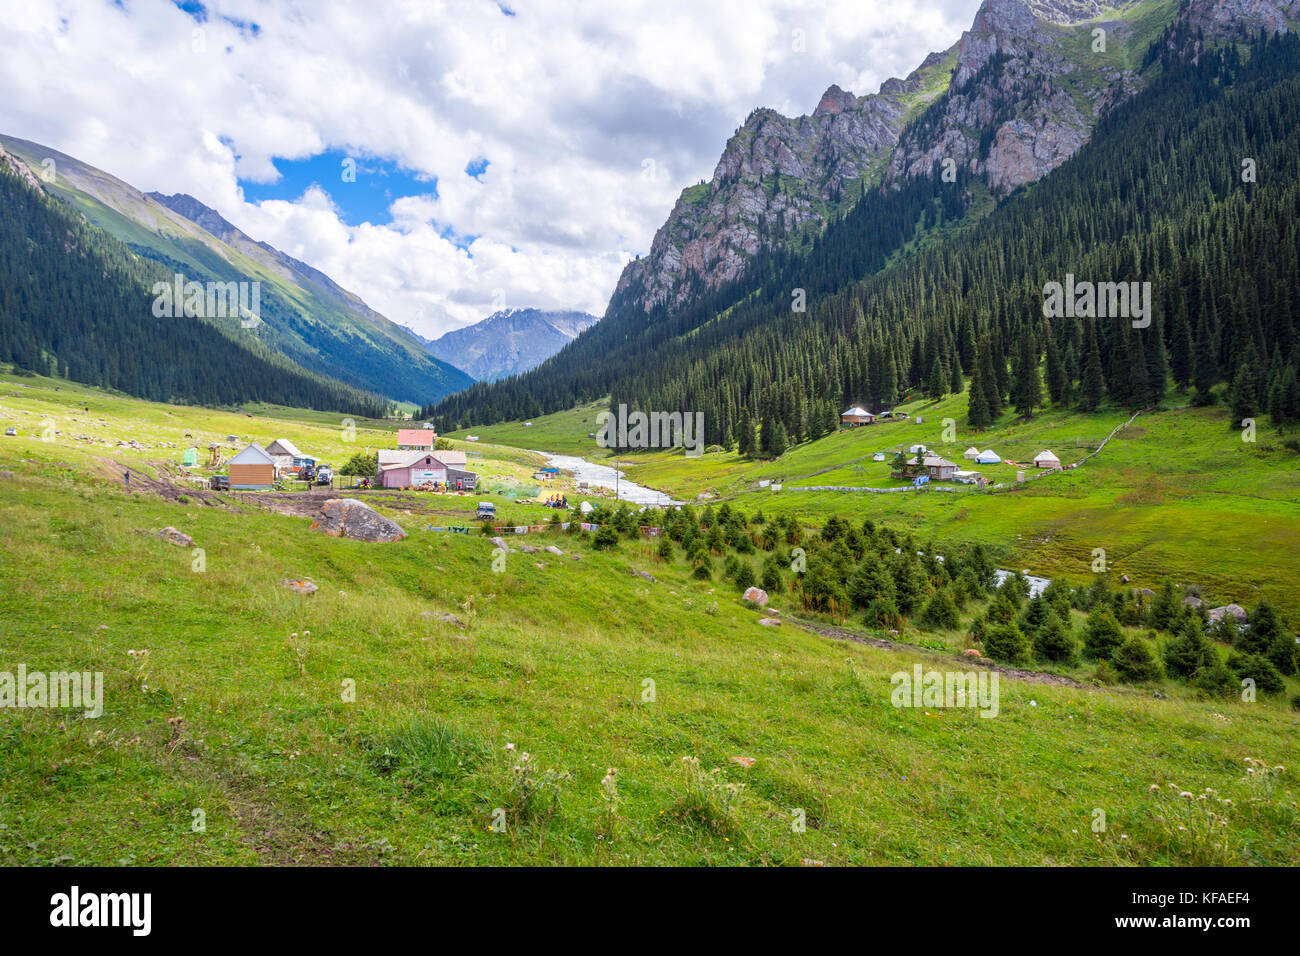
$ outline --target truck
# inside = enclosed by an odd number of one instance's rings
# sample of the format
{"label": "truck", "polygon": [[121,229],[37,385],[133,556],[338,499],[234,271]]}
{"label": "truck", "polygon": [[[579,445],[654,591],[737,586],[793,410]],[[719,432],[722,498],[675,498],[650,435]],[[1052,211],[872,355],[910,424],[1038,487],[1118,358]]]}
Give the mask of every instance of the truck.
{"label": "truck", "polygon": [[491,520],[495,518],[496,513],[495,506],[492,502],[480,501],[477,506],[476,515],[476,520]]}

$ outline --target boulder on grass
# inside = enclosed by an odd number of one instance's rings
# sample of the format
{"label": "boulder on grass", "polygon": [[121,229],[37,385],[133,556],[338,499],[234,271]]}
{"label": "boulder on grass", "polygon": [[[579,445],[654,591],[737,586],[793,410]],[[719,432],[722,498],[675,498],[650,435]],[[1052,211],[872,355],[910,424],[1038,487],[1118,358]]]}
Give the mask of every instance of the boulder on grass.
{"label": "boulder on grass", "polygon": [[768,603],[769,597],[766,591],[757,587],[749,587],[744,593],[743,600],[755,603],[760,606],[764,606]]}
{"label": "boulder on grass", "polygon": [[194,543],[193,539],[172,526],[168,526],[157,532],[157,536],[178,546],[185,547],[192,547]]}
{"label": "boulder on grass", "polygon": [[310,596],[318,590],[318,586],[314,582],[304,579],[284,579],[281,583],[288,588],[296,593]]}
{"label": "boulder on grass", "polygon": [[405,539],[408,535],[397,523],[377,513],[367,503],[354,499],[331,499],[326,501],[310,526],[312,530],[317,530],[334,537],[345,537],[355,540],[371,542],[390,542]]}
{"label": "boulder on grass", "polygon": [[1227,605],[1218,607],[1211,609],[1208,613],[1209,618],[1213,621],[1220,621],[1227,615],[1231,615],[1240,623],[1245,623],[1247,620],[1247,613],[1244,608],[1236,604],[1229,604]]}
{"label": "boulder on grass", "polygon": [[759,625],[771,627],[774,626],[780,626],[782,622],[779,618],[769,617],[763,617],[756,620]]}

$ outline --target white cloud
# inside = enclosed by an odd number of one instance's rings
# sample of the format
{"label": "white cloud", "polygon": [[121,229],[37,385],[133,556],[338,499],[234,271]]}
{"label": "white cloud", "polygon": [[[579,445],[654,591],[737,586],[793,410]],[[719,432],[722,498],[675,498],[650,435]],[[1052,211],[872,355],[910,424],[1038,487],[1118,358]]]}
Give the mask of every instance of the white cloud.
{"label": "white cloud", "polygon": [[[770,106],[795,114],[809,111],[830,82],[863,94],[915,67],[928,52],[949,47],[973,18],[978,0],[903,0],[885,5],[843,0],[804,4],[774,0],[626,0],[614,6],[571,0],[519,1],[511,18],[489,0],[423,3],[380,0],[348,5],[226,0],[210,4],[202,25],[168,2],[28,0],[7,6],[0,32],[0,131],[58,148],[147,190],[191,193],[250,234],[318,267],[384,314],[429,336],[480,318],[498,305],[585,309],[600,314],[626,260],[645,249],[683,187],[709,177],[727,137],[754,107]],[[246,203],[237,180],[273,181],[275,159],[307,159],[329,148],[382,158],[437,179],[437,195],[398,200],[392,224],[347,226],[335,211],[343,181],[286,200]],[[491,163],[480,181],[463,173],[480,156]],[[641,175],[647,158],[660,174],[651,182]],[[477,237],[463,250],[454,237]]]}

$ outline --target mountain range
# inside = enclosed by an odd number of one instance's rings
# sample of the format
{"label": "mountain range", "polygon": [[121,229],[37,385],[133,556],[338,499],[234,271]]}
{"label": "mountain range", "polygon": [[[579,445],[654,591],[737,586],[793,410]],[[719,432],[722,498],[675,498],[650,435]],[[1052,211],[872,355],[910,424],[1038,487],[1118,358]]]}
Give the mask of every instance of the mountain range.
{"label": "mountain range", "polygon": [[260,323],[246,334],[303,369],[394,400],[422,402],[449,394],[471,384],[470,376],[430,355],[418,335],[380,314],[318,270],[266,244],[250,238],[215,211],[190,196],[146,193],[73,157],[34,142],[0,135],[0,143],[14,162],[26,166],[28,186],[48,193],[93,227],[126,244],[133,253],[193,282],[255,281],[260,283]]}
{"label": "mountain range", "polygon": [[[1191,352],[1200,354],[1202,400],[1217,401],[1214,382],[1226,383],[1239,407],[1259,403],[1295,370],[1292,235],[1266,218],[1289,215],[1289,150],[1297,135],[1291,59],[1300,0],[1140,0],[1108,6],[1089,0],[987,0],[952,48],[929,55],[913,73],[863,97],[830,86],[811,115],[794,118],[756,109],[728,140],[710,181],[685,189],[645,255],[627,264],[602,320],[570,347],[517,379],[474,386],[428,409],[443,428],[539,415],[603,398],[653,409],[705,411],[707,441],[726,445],[752,423],[783,421],[790,436],[809,437],[849,403],[887,406],[905,391],[951,389],[984,371],[1006,404],[1013,376],[1007,362],[1056,361],[1056,378],[1121,405],[1157,399],[1173,360],[1178,387],[1190,384]],[[1158,280],[1156,331],[1097,326],[1093,343],[1082,323],[1044,322],[1038,289],[1089,268],[1105,280]],[[1234,181],[1246,156],[1263,168],[1262,153],[1272,156],[1268,180]],[[1239,274],[1249,255],[1265,265]],[[1102,368],[1089,370],[1095,343]],[[1038,355],[1013,355],[1013,343]]]}
{"label": "mountain range", "polygon": [[472,325],[450,331],[425,345],[431,354],[465,372],[477,380],[489,382],[528,371],[559,351],[597,321],[597,317],[588,313],[572,311],[545,311],[532,308],[501,310]]}

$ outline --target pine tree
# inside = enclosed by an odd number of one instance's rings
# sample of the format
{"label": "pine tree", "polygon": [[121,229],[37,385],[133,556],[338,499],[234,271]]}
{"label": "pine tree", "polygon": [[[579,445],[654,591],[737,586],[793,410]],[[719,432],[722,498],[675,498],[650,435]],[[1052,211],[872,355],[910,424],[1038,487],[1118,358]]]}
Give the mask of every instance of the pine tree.
{"label": "pine tree", "polygon": [[1046,333],[1046,358],[1047,386],[1050,399],[1053,404],[1061,404],[1066,400],[1067,392],[1067,379],[1065,366],[1062,360],[1059,348],[1056,343],[1049,326]]}
{"label": "pine tree", "polygon": [[1033,410],[1042,404],[1042,385],[1039,370],[1038,352],[1032,336],[1026,332],[1021,335],[1021,346],[1017,354],[1016,365],[1016,372],[1013,384],[1013,405],[1017,413],[1026,418],[1032,417]]}
{"label": "pine tree", "polygon": [[1099,407],[1104,396],[1104,385],[1101,360],[1095,325],[1089,322],[1085,346],[1086,356],[1079,389],[1079,407],[1085,411],[1094,411]]}

